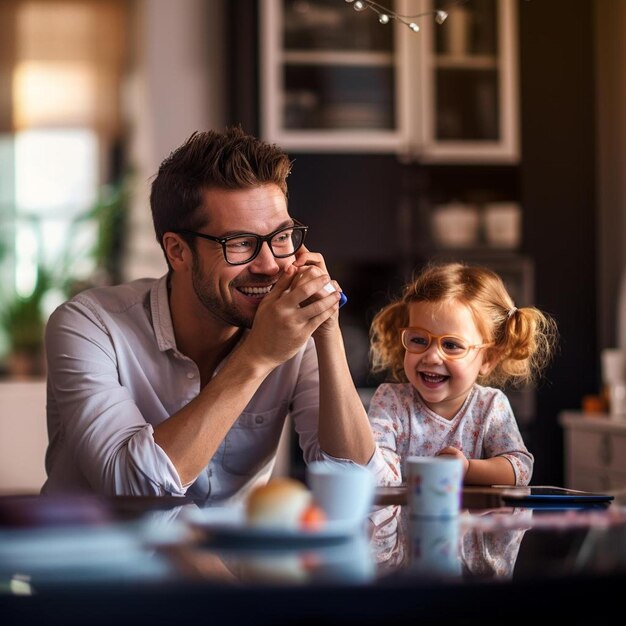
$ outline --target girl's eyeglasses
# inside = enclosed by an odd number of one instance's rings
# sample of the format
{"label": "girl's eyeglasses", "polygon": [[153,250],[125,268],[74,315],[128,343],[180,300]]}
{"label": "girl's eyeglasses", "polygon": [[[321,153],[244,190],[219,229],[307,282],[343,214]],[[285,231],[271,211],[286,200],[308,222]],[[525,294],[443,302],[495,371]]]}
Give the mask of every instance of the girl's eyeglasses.
{"label": "girl's eyeglasses", "polygon": [[454,335],[434,335],[422,328],[414,327],[401,328],[402,343],[407,352],[420,354],[426,352],[431,345],[433,340],[437,340],[437,345],[438,351],[442,358],[452,360],[464,358],[470,350],[488,347],[493,345],[493,343],[487,343],[470,345],[469,342],[462,338]]}

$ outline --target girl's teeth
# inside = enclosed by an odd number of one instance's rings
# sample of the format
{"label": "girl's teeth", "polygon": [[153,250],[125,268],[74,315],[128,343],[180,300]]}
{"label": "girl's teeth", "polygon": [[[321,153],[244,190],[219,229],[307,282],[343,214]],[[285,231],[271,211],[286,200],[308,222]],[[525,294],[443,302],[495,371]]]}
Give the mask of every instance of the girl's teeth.
{"label": "girl's teeth", "polygon": [[441,382],[446,379],[446,376],[442,375],[424,373],[422,372],[421,374],[424,379],[428,382],[433,383]]}

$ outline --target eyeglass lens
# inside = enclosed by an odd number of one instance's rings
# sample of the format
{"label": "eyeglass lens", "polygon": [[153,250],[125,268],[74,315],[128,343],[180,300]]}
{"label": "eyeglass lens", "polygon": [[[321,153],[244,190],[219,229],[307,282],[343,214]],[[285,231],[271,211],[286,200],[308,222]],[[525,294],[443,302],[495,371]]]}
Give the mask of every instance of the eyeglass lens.
{"label": "eyeglass lens", "polygon": [[304,238],[304,230],[296,227],[288,227],[277,232],[269,239],[256,235],[249,235],[238,237],[234,237],[225,242],[224,247],[226,259],[229,263],[238,264],[242,264],[252,260],[256,257],[264,241],[268,241],[271,250],[273,255],[278,258],[282,258],[287,257],[295,253],[300,247]]}
{"label": "eyeglass lens", "polygon": [[420,329],[404,329],[402,335],[402,342],[404,346],[409,352],[416,353],[422,353],[428,350],[433,340],[438,342],[439,350],[448,357],[455,358],[461,358],[468,352],[469,348],[468,344],[461,338],[453,336],[446,336],[436,337],[424,330]]}

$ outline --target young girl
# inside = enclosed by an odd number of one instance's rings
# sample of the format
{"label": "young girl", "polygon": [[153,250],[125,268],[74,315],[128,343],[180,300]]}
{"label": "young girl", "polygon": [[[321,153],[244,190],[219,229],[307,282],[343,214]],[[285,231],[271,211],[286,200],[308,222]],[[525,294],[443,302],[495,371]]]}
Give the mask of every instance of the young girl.
{"label": "young girl", "polygon": [[485,385],[521,384],[533,381],[550,360],[556,337],[556,326],[553,320],[534,307],[516,308],[500,277],[485,268],[455,263],[429,266],[411,283],[405,286],[401,297],[384,308],[374,317],[371,329],[371,350],[373,371],[389,370],[397,384],[381,384],[371,401],[369,415],[377,445],[373,465],[380,485],[402,484],[402,465],[408,456],[452,455],[463,459],[465,484],[486,485],[496,484],[527,485],[532,475],[533,457],[525,447],[507,397],[502,391]]}

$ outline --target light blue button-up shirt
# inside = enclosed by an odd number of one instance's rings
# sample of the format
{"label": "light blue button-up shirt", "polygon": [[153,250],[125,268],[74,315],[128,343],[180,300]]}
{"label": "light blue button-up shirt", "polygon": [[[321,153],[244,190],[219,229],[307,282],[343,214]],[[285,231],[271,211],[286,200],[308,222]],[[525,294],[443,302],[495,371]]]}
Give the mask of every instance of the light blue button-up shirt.
{"label": "light blue button-up shirt", "polygon": [[181,409],[200,393],[200,376],[196,364],[176,349],[167,291],[167,280],[165,276],[159,279],[143,279],[122,285],[86,290],[61,306],[50,317],[46,332],[46,349],[48,365],[47,414],[50,443],[46,457],[48,479],[43,488],[43,493],[63,493],[81,491],[122,495],[176,495],[220,501],[235,495],[243,496],[256,484],[267,480],[274,465],[278,443],[286,417],[291,415],[306,462],[318,459],[336,460],[320,451],[318,440],[319,381],[317,357],[312,339],[291,359],[275,369],[263,382],[250,402],[231,428],[208,465],[191,485],[183,485],[173,463],[153,439],[153,428]]}

